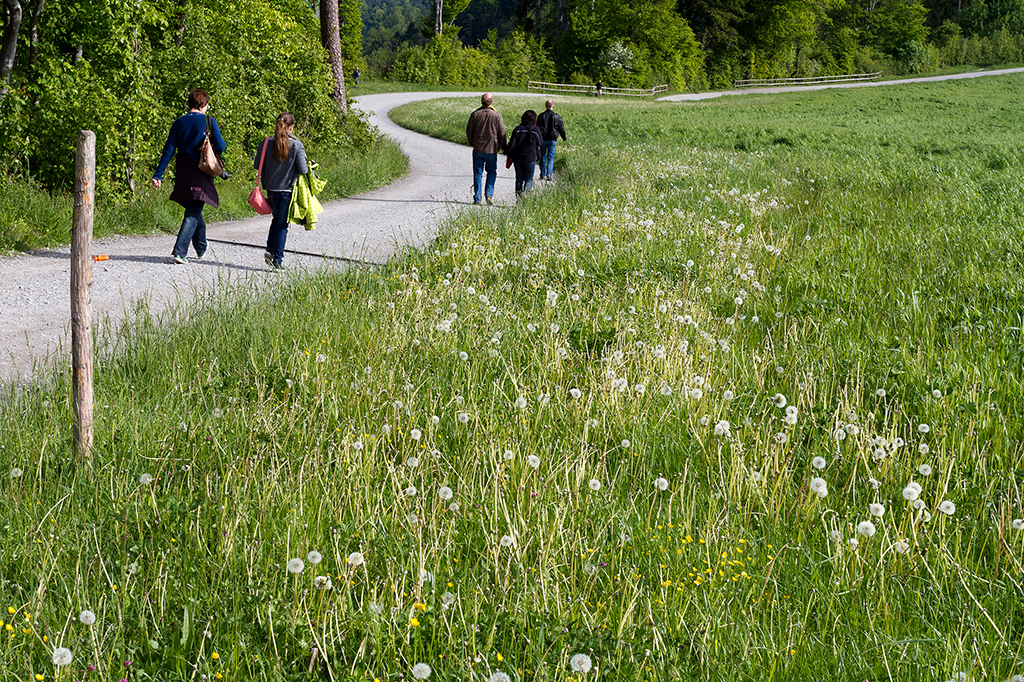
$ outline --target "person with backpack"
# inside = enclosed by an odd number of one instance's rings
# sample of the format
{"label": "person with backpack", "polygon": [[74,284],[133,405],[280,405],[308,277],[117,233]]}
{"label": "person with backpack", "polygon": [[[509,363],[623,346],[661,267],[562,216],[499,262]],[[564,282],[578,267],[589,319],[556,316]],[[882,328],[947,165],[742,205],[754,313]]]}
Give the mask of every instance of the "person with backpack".
{"label": "person with backpack", "polygon": [[521,124],[514,129],[507,144],[506,153],[509,159],[515,165],[516,182],[515,186],[516,196],[520,197],[532,188],[537,160],[540,158],[540,150],[543,140],[540,129],[536,126],[537,116],[533,110],[528,110],[521,116]]}
{"label": "person with backpack", "polygon": [[562,140],[566,142],[566,134],[562,118],[553,111],[553,101],[548,99],[545,103],[545,111],[538,116],[537,124],[542,134],[543,142],[541,146],[540,173],[540,181],[553,181],[553,166],[558,137],[561,136]]}

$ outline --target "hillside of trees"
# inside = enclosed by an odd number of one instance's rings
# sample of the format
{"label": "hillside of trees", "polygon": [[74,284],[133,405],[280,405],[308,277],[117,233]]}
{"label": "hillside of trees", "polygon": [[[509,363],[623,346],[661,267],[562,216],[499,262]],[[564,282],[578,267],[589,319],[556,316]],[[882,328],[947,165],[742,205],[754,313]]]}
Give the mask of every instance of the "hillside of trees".
{"label": "hillside of trees", "polygon": [[[678,89],[724,88],[741,78],[765,78],[873,72],[900,75],[926,72],[950,66],[1021,62],[1024,45],[1024,0],[416,0],[368,0],[364,6],[364,45],[370,67],[382,77],[438,84],[484,85],[489,82],[518,87],[528,78],[590,83],[599,79],[608,85],[646,87],[666,82]],[[444,20],[440,32],[435,30],[436,3],[441,1]]]}

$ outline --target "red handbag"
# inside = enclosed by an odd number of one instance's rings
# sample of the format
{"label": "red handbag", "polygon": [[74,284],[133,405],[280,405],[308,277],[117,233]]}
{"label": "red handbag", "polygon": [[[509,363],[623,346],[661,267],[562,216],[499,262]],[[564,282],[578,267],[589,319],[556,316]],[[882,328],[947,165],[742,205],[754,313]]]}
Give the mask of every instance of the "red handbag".
{"label": "red handbag", "polygon": [[267,199],[263,194],[260,184],[260,178],[267,148],[271,139],[267,137],[264,142],[263,150],[261,154],[256,183],[248,198],[248,202],[255,212],[262,215],[268,215],[272,213],[272,210]]}

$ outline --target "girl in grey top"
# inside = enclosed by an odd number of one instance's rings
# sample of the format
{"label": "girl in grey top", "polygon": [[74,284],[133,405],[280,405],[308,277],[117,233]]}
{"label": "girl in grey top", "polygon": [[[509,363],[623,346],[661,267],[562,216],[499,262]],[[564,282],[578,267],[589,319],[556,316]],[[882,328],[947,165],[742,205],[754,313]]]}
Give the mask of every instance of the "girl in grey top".
{"label": "girl in grey top", "polygon": [[267,139],[258,147],[253,166],[258,169],[262,160],[261,184],[266,192],[272,212],[272,220],[268,236],[267,248],[264,258],[268,265],[275,270],[281,268],[287,235],[289,208],[294,184],[299,174],[307,174],[308,168],[303,144],[292,134],[295,122],[292,114],[283,111],[276,120],[274,137]]}

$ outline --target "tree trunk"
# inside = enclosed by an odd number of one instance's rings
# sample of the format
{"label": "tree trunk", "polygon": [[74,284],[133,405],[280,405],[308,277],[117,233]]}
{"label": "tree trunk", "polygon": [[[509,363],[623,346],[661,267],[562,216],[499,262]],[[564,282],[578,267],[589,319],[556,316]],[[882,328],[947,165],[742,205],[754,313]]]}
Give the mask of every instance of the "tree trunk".
{"label": "tree trunk", "polygon": [[566,0],[557,0],[556,36],[560,36],[567,31],[567,21]]}
{"label": "tree trunk", "polygon": [[534,15],[534,23],[533,32],[535,37],[539,39],[540,37],[541,16],[542,6],[542,0],[535,0]]}
{"label": "tree trunk", "polygon": [[45,0],[38,0],[36,8],[31,17],[29,30],[30,36],[30,50],[29,65],[35,65],[38,53],[38,27],[45,5]]}
{"label": "tree trunk", "polygon": [[3,0],[5,14],[2,37],[0,37],[0,99],[7,94],[10,74],[15,62],[17,47],[17,40],[22,18],[22,8],[19,0]]}
{"label": "tree trunk", "polygon": [[178,0],[177,4],[178,12],[177,16],[178,24],[175,34],[174,40],[176,47],[181,47],[183,43],[183,37],[186,25],[186,10],[187,0]]}
{"label": "tree trunk", "polygon": [[442,35],[443,27],[443,0],[435,0],[435,16],[434,31],[436,35]]}
{"label": "tree trunk", "polygon": [[327,52],[334,80],[334,91],[332,96],[343,115],[347,113],[346,90],[345,86],[343,61],[339,30],[339,9],[338,0],[320,0],[320,24],[322,45]]}

